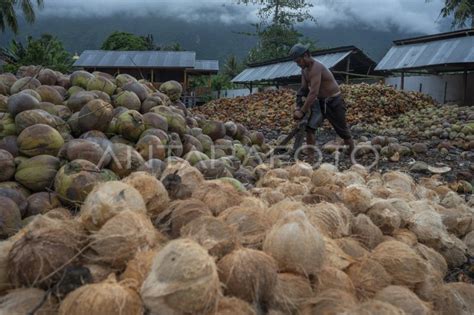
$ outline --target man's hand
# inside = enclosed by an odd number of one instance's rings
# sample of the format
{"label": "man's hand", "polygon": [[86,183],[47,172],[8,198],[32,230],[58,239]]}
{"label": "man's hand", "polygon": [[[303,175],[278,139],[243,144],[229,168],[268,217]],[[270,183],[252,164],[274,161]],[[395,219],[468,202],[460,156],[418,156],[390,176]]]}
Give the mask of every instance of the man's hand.
{"label": "man's hand", "polygon": [[294,119],[297,120],[301,120],[304,116],[303,112],[300,110],[295,110],[293,116]]}

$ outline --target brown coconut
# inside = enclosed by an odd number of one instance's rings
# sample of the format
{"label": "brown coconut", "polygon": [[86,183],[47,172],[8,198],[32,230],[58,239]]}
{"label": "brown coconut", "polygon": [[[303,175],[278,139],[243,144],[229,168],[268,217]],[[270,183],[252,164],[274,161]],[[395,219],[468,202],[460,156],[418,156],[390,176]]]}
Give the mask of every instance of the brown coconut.
{"label": "brown coconut", "polygon": [[373,250],[370,257],[380,263],[393,278],[393,284],[401,285],[405,285],[409,287],[414,287],[416,284],[424,281],[428,272],[426,262],[421,257],[417,255],[415,251],[407,245],[401,242],[395,241],[388,241],[380,244]]}
{"label": "brown coconut", "polygon": [[[188,189],[190,193],[203,186],[204,178],[202,174],[195,168],[190,166],[188,162],[184,160],[177,161],[167,161],[167,166],[163,172],[161,176],[161,180],[164,184],[164,181],[167,176],[175,174],[179,176],[181,185],[177,188]],[[206,189],[202,189],[200,195],[205,193]],[[203,201],[207,203],[204,199]],[[169,190],[167,186],[168,192]]]}
{"label": "brown coconut", "polygon": [[148,250],[141,250],[136,253],[133,259],[129,261],[125,270],[121,275],[120,279],[130,287],[134,288],[135,290],[139,291],[144,281],[150,272],[153,262],[153,260],[157,253],[159,249],[152,249]]}
{"label": "brown coconut", "polygon": [[233,297],[221,297],[218,302],[217,309],[204,315],[233,315],[237,314],[242,315],[257,315],[256,311],[250,306],[250,304],[240,299]]}
{"label": "brown coconut", "polygon": [[346,314],[357,315],[405,315],[405,313],[401,308],[396,307],[391,304],[376,300],[372,300],[361,304],[352,309],[350,309]]}
{"label": "brown coconut", "polygon": [[20,152],[24,155],[31,157],[43,154],[51,155],[55,157],[64,143],[64,140],[60,133],[55,129],[47,125],[41,124],[37,124],[28,127],[23,130],[18,136],[17,140]]}
{"label": "brown coconut", "polygon": [[274,258],[277,262],[279,270],[285,272],[292,272],[305,276],[314,275],[320,271],[324,260],[325,248],[325,242],[319,230],[310,223],[303,211],[299,210],[290,213],[276,223],[268,233],[263,244],[263,250]]}
{"label": "brown coconut", "polygon": [[9,152],[5,150],[1,149],[0,150],[0,168],[2,171],[0,174],[0,182],[6,181],[10,180],[15,173],[15,164],[13,155]]}
{"label": "brown coconut", "polygon": [[277,190],[287,197],[294,197],[308,194],[310,189],[306,186],[301,184],[299,184],[286,181],[278,185]]}
{"label": "brown coconut", "polygon": [[322,202],[317,204],[306,207],[305,212],[310,222],[321,230],[321,232],[333,238],[339,238],[350,235],[353,218],[352,213],[344,206],[340,204],[333,204],[326,202]]}
{"label": "brown coconut", "polygon": [[147,161],[151,159],[157,159],[164,160],[166,156],[166,150],[165,146],[162,142],[157,136],[151,135],[147,135],[139,139],[135,147],[137,151],[143,158],[143,159]]}
{"label": "brown coconut", "polygon": [[410,221],[412,217],[415,213],[415,209],[412,208],[411,203],[410,204],[404,200],[399,198],[379,199],[378,198],[373,200],[372,204],[369,210],[373,212],[376,211],[382,211],[388,208],[392,212],[397,212],[401,219],[400,227],[405,227]]}
{"label": "brown coconut", "polygon": [[231,207],[236,206],[241,203],[243,196],[240,192],[235,189],[230,183],[219,181],[205,181],[203,185],[195,190],[192,195],[193,198],[199,199],[208,205],[212,212],[216,216],[220,214],[225,210]]}
{"label": "brown coconut", "polygon": [[179,239],[170,242],[160,250],[154,259],[151,271],[148,275],[143,284],[140,292],[144,303],[151,313],[159,313],[166,310],[178,313],[203,313],[215,310],[220,294],[220,285],[215,262],[205,249],[193,241],[188,239]]}
{"label": "brown coconut", "polygon": [[52,295],[47,292],[37,288],[22,288],[10,291],[5,295],[0,298],[0,314],[6,314],[16,315],[25,314],[32,314],[31,312],[35,310],[34,315],[50,315],[57,314],[58,308],[58,301]]}
{"label": "brown coconut", "polygon": [[91,275],[92,279],[91,283],[99,283],[105,281],[114,271],[111,267],[99,264],[84,264],[83,266],[88,269]]}
{"label": "brown coconut", "polygon": [[91,315],[116,314],[142,315],[144,311],[140,296],[133,290],[122,285],[115,280],[114,277],[109,277],[106,281],[82,286],[68,294],[61,304],[59,310],[59,315],[80,315],[87,314]]}
{"label": "brown coconut", "polygon": [[137,251],[142,250],[146,250],[151,249],[166,238],[155,229],[150,219],[143,213],[126,210],[117,214],[111,218],[96,232],[92,234],[90,246],[98,255],[94,259],[96,263],[101,263],[109,265],[118,269],[125,267],[128,261],[133,258]]}
{"label": "brown coconut", "polygon": [[331,184],[326,186],[320,187],[313,187],[310,192],[312,194],[307,196],[313,196],[316,200],[316,202],[312,202],[314,205],[314,203],[318,203],[324,201],[331,203],[337,203],[342,201],[340,194],[341,189],[340,187],[336,185]]}
{"label": "brown coconut", "polygon": [[35,89],[36,92],[41,96],[41,100],[44,102],[48,102],[52,103],[56,105],[62,105],[64,98],[54,87],[45,85],[42,85]]}
{"label": "brown coconut", "polygon": [[253,188],[250,192],[255,196],[260,198],[260,199],[265,201],[269,206],[271,206],[285,199],[285,197],[282,193],[270,188]]}
{"label": "brown coconut", "polygon": [[108,103],[104,101],[99,99],[95,99],[90,101],[81,108],[79,112],[79,117],[78,121],[80,130],[84,132],[92,130],[106,131],[109,123],[112,119],[113,106]]}
{"label": "brown coconut", "polygon": [[352,237],[369,249],[374,249],[377,245],[383,241],[383,234],[379,228],[375,225],[373,223],[369,217],[363,214],[359,214],[353,221],[352,230]]}
{"label": "brown coconut", "polygon": [[298,161],[297,162],[288,168],[289,177],[292,178],[304,176],[302,177],[311,177],[313,172],[313,169],[311,165],[307,163]]}
{"label": "brown coconut", "polygon": [[277,282],[277,264],[273,258],[263,252],[246,248],[239,248],[222,258],[218,263],[219,277],[224,286],[225,294],[238,297],[250,303],[263,303],[270,302],[274,296],[274,292]]}
{"label": "brown coconut", "polygon": [[335,184],[336,182],[336,172],[337,171],[332,168],[327,167],[323,164],[320,168],[316,169],[313,173],[311,178],[312,180],[312,184],[316,187],[326,186],[331,184]]}
{"label": "brown coconut", "polygon": [[0,293],[11,288],[12,288],[12,286],[9,280],[8,273],[8,256],[14,242],[11,240],[7,240],[5,241],[0,241]]}
{"label": "brown coconut", "polygon": [[383,266],[376,261],[368,257],[367,257],[350,265],[346,272],[351,280],[355,287],[358,299],[365,300],[373,297],[377,292],[390,285],[393,279],[391,275],[387,272]]}
{"label": "brown coconut", "polygon": [[59,156],[63,157],[70,161],[81,159],[89,161],[93,163],[99,167],[105,166],[109,164],[111,160],[110,154],[105,152],[100,145],[94,142],[84,139],[73,139],[65,144],[59,153]]}
{"label": "brown coconut", "polygon": [[417,295],[407,288],[402,286],[394,286],[388,286],[375,294],[374,299],[387,303],[399,308],[404,311],[408,315],[428,315],[432,314],[431,306],[427,303],[422,301]]}
{"label": "brown coconut", "polygon": [[354,215],[367,212],[367,211],[371,205],[371,203],[373,196],[369,189],[364,186],[360,185],[350,185],[343,189],[342,194],[342,200],[347,208],[351,210]]}
{"label": "brown coconut", "polygon": [[313,291],[310,283],[307,278],[289,273],[279,273],[274,291],[274,295],[269,304],[269,309],[279,310],[286,314],[299,314],[302,307],[313,295]]}
{"label": "brown coconut", "polygon": [[361,245],[361,243],[354,239],[350,237],[344,237],[346,238],[341,238],[336,240],[336,244],[347,254],[353,258],[362,258],[369,254],[369,252],[366,248]]}
{"label": "brown coconut", "polygon": [[354,285],[348,275],[344,272],[336,268],[329,266],[323,266],[323,267],[316,277],[315,282],[315,292],[322,292],[329,289],[334,289],[341,290],[345,291],[354,296],[356,295],[356,290]]}
{"label": "brown coconut", "polygon": [[416,285],[413,291],[417,294],[418,297],[425,301],[432,301],[435,295],[435,293],[444,283],[444,277],[439,275],[439,273],[432,265],[428,264],[428,272],[427,276],[423,282],[416,284]]}
{"label": "brown coconut", "polygon": [[241,244],[247,247],[258,249],[260,249],[265,238],[265,236],[271,225],[261,210],[252,208],[239,206],[228,208],[228,209],[221,213],[218,218],[225,222],[229,227],[237,232],[238,238]]}
{"label": "brown coconut", "polygon": [[385,234],[392,234],[394,230],[400,228],[401,224],[401,218],[398,212],[394,211],[389,208],[378,210],[380,209],[370,209],[367,214],[373,223]]}
{"label": "brown coconut", "polygon": [[114,143],[112,146],[112,160],[109,166],[110,169],[121,178],[123,178],[127,176],[133,172],[139,169],[146,162],[143,158],[133,147],[126,144],[118,143]]}
{"label": "brown coconut", "polygon": [[170,213],[169,221],[170,225],[170,234],[172,238],[178,238],[181,233],[181,228],[193,220],[203,216],[212,216],[212,213],[205,203],[200,200],[191,198],[186,200],[176,200],[171,203],[166,211]]}
{"label": "brown coconut", "polygon": [[13,200],[9,198],[0,196],[0,239],[4,239],[9,237],[16,233],[21,227],[21,213],[19,208]]}
{"label": "brown coconut", "polygon": [[465,315],[472,314],[472,310],[474,310],[474,286],[471,284],[460,282],[455,282],[453,283],[445,284],[437,288],[432,298],[432,301],[434,305],[434,310],[438,312],[442,315],[447,315],[456,314]]}
{"label": "brown coconut", "polygon": [[279,220],[284,218],[285,216],[293,211],[300,210],[304,210],[305,206],[303,203],[286,198],[274,204],[264,212],[265,216],[272,225],[276,224]]}
{"label": "brown coconut", "polygon": [[349,314],[353,314],[347,311],[357,306],[357,300],[355,296],[343,290],[333,289],[329,289],[319,293],[313,298],[307,301],[306,305],[303,310],[302,314],[309,315],[326,315]]}
{"label": "brown coconut", "polygon": [[414,247],[418,244],[418,240],[416,234],[407,229],[395,229],[392,234],[393,238],[410,246],[410,247]]}
{"label": "brown coconut", "polygon": [[325,249],[326,263],[327,265],[336,268],[340,270],[344,270],[354,262],[354,259],[339,248],[335,240],[328,237],[324,237],[326,250]]}
{"label": "brown coconut", "polygon": [[166,189],[161,182],[151,175],[146,172],[134,172],[121,181],[135,188],[142,196],[146,206],[148,215],[154,218],[168,207],[170,200]]}
{"label": "brown coconut", "polygon": [[27,212],[26,216],[28,216],[47,213],[49,211],[56,208],[61,207],[60,197],[54,192],[48,193],[50,192],[38,192],[40,193],[35,193],[31,195],[27,198],[28,204]]}
{"label": "brown coconut", "polygon": [[236,232],[220,219],[209,216],[200,216],[187,224],[181,228],[181,237],[192,239],[198,243],[204,248],[208,250],[209,254],[219,259],[231,252],[236,246],[238,242]]}
{"label": "brown coconut", "polygon": [[134,212],[146,214],[146,206],[142,196],[137,190],[130,185],[119,181],[111,181],[96,185],[86,198],[80,212],[79,217],[86,229],[90,231],[96,231],[111,218],[120,212],[128,210]]}

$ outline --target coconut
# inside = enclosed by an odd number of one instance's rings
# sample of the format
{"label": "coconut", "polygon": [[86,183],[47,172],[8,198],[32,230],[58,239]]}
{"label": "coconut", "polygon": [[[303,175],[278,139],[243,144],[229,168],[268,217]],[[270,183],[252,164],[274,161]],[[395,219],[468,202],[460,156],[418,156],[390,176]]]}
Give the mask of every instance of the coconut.
{"label": "coconut", "polygon": [[67,91],[67,95],[70,97],[79,92],[82,92],[86,90],[81,87],[77,86],[74,86],[70,87]]}
{"label": "coconut", "polygon": [[236,314],[247,315],[257,315],[256,311],[246,302],[240,299],[233,297],[221,297],[218,302],[217,309],[205,315],[232,315]]}
{"label": "coconut", "polygon": [[410,246],[410,247],[414,247],[418,244],[418,240],[416,234],[407,229],[395,229],[392,234],[393,238]]}
{"label": "coconut", "polygon": [[371,300],[373,301],[368,301],[357,306],[347,311],[347,314],[356,315],[405,315],[405,312],[401,309],[392,305],[392,304],[387,303],[375,300]]}
{"label": "coconut", "polygon": [[196,136],[196,140],[197,138],[200,142],[201,143],[203,152],[211,152],[213,146],[213,142],[211,138],[209,136],[202,134]]}
{"label": "coconut", "polygon": [[[4,136],[0,141],[0,149],[4,150],[10,153],[13,157],[17,157],[19,153],[18,151],[17,138],[16,136]],[[1,119],[0,120],[0,130],[1,128]],[[1,114],[0,113],[0,118],[1,118]]]}
{"label": "coconut", "polygon": [[23,288],[21,289],[17,289],[10,291],[5,295],[0,298],[0,312],[3,314],[31,314],[34,310],[34,314],[42,315],[57,314],[58,304],[57,300],[52,295],[47,292],[37,288]]}
{"label": "coconut", "polygon": [[151,159],[147,161],[141,167],[136,170],[139,171],[144,171],[158,179],[162,177],[161,176],[166,166],[164,162],[162,160],[156,159]]}
{"label": "coconut", "polygon": [[327,186],[325,185],[335,184],[336,180],[336,175],[335,177],[336,172],[333,168],[329,168],[323,164],[323,165],[314,171],[311,177],[312,181],[312,184],[316,187]]}
{"label": "coconut", "polygon": [[20,210],[15,202],[9,198],[0,196],[0,215],[1,219],[0,224],[0,239],[6,238],[16,233],[21,227],[21,214]]}
{"label": "coconut", "polygon": [[7,101],[8,103],[8,98],[3,92],[2,94],[0,89],[0,91],[0,112],[8,112],[8,108]]}
{"label": "coconut", "polygon": [[50,155],[39,155],[25,160],[20,163],[15,174],[15,180],[17,181],[29,189],[36,192],[43,191],[51,186],[60,166],[60,162],[59,159]]}
{"label": "coconut", "polygon": [[158,234],[151,221],[146,215],[135,210],[125,210],[118,213],[106,221],[100,229],[92,234],[91,239],[91,248],[98,255],[92,259],[96,262],[106,264],[114,268],[120,269],[125,267],[128,261],[132,259],[138,250],[147,250],[154,247],[158,243],[159,239],[163,240],[164,236]]}
{"label": "coconut", "polygon": [[431,308],[429,304],[421,300],[411,291],[408,288],[394,285],[386,287],[377,293],[374,297],[375,300],[377,300],[388,303],[403,310],[406,314],[410,314],[415,315],[415,314],[426,315],[432,314]]}
{"label": "coconut", "polygon": [[27,94],[32,96],[38,100],[40,102],[42,101],[41,96],[35,89],[25,89],[18,93],[18,94],[22,93],[20,94]]}
{"label": "coconut", "polygon": [[82,229],[76,224],[51,219],[51,224],[42,228],[30,228],[14,243],[8,257],[8,261],[9,277],[11,282],[15,287],[24,286],[32,286],[44,288],[49,288],[62,278],[64,268],[70,265],[74,264],[80,250],[84,244],[85,235]]}
{"label": "coconut", "polygon": [[181,96],[183,89],[180,83],[176,81],[172,80],[161,84],[159,89],[160,91],[168,96],[172,102],[174,102],[178,101]]}
{"label": "coconut", "polygon": [[275,286],[273,299],[270,301],[269,308],[282,311],[285,314],[299,314],[301,308],[307,301],[307,300],[313,296],[313,291],[310,283],[306,278],[289,273],[280,273],[278,276],[276,286]]}
{"label": "coconut", "polygon": [[68,294],[61,304],[59,310],[59,315],[73,315],[88,314],[92,315],[107,314],[121,314],[140,315],[144,312],[140,296],[133,290],[122,285],[115,280],[114,277],[109,277],[106,281],[98,283],[84,285]]}
{"label": "coconut", "polygon": [[399,214],[395,211],[388,208],[382,210],[372,209],[367,212],[367,214],[373,223],[385,234],[392,234],[394,230],[398,229],[401,224],[401,219]]}
{"label": "coconut", "polygon": [[4,241],[0,241],[0,293],[3,293],[3,291],[7,290],[12,288],[12,286],[10,282],[9,283],[8,272],[8,255],[12,247],[14,241],[8,240]]}
{"label": "coconut", "polygon": [[1,149],[0,150],[0,170],[1,168],[2,172],[0,175],[0,182],[6,181],[10,180],[15,173],[15,164],[13,155],[9,152],[5,150]]}
{"label": "coconut", "polygon": [[354,308],[357,304],[357,299],[352,295],[346,291],[342,290],[334,289],[330,289],[319,293],[316,297],[308,300],[304,309],[303,314],[323,314],[327,315],[334,314],[353,314],[348,312],[352,308]]}
{"label": "coconut", "polygon": [[65,144],[61,151],[59,155],[70,161],[78,159],[86,160],[91,162],[100,167],[108,165],[111,161],[111,157],[109,153],[104,151],[100,145],[94,142],[88,140],[82,139],[74,139]]}
{"label": "coconut", "polygon": [[365,300],[374,297],[374,295],[385,287],[390,285],[393,278],[385,269],[381,264],[369,257],[367,257],[350,265],[346,272],[350,278],[356,289],[357,297],[361,300]]}
{"label": "coconut", "polygon": [[169,141],[167,144],[167,154],[168,156],[172,156],[181,157],[183,153],[183,148],[181,140],[179,134],[172,132],[169,137]]}
{"label": "coconut", "polygon": [[168,129],[168,123],[165,117],[159,114],[151,112],[150,112],[143,114],[143,118],[145,125],[147,129],[152,128],[161,129],[159,130],[167,131]]}
{"label": "coconut", "polygon": [[187,224],[181,228],[181,237],[192,239],[198,243],[209,252],[209,254],[219,259],[231,252],[235,248],[237,241],[237,237],[235,231],[219,219],[209,216],[200,216]]}
{"label": "coconut", "polygon": [[99,99],[98,95],[92,92],[86,91],[81,91],[74,94],[68,99],[67,103],[66,103],[68,108],[73,112],[78,112],[89,102],[93,100]]}
{"label": "coconut", "polygon": [[[194,191],[203,186],[204,182],[204,179],[201,173],[195,168],[191,167],[187,161],[181,159],[180,161],[176,161],[168,160],[166,168],[161,176],[161,180],[166,188],[171,199],[185,199],[190,198]],[[203,198],[206,198],[206,189],[201,188],[199,195]],[[200,199],[205,202],[205,199]]]}
{"label": "coconut", "polygon": [[440,215],[434,211],[430,210],[425,210],[416,213],[412,216],[409,224],[409,228],[418,238],[422,242],[433,245],[438,244],[441,237],[446,233],[446,229],[444,226]]}
{"label": "coconut", "polygon": [[224,177],[226,173],[227,169],[225,163],[221,160],[209,159],[198,162],[193,166],[198,169],[203,175],[205,179],[215,179],[217,178]]}
{"label": "coconut", "polygon": [[174,132],[180,135],[184,135],[186,132],[186,122],[185,117],[173,111],[170,107],[164,106],[156,106],[158,107],[154,107],[149,111],[151,112],[159,114],[164,117],[166,118],[168,125],[168,129],[170,132]]}
{"label": "coconut", "polygon": [[337,245],[347,254],[353,258],[359,258],[359,259],[363,258],[369,254],[369,251],[365,248],[356,240],[352,238],[348,237],[344,238],[341,238],[336,240]]}
{"label": "coconut", "polygon": [[169,140],[169,137],[167,133],[161,129],[151,128],[152,129],[148,129],[143,132],[140,137],[142,138],[148,135],[152,135],[158,137],[163,144],[164,145],[168,144]]}
{"label": "coconut", "polygon": [[347,274],[340,270],[336,268],[328,266],[324,266],[318,274],[316,278],[315,292],[322,292],[326,290],[333,289],[342,290],[347,292],[354,296],[356,295],[356,290],[351,280]]}
{"label": "coconut", "polygon": [[153,93],[153,94],[147,97],[143,102],[141,106],[141,112],[143,113],[147,113],[154,107],[158,106],[167,105],[166,100],[161,96],[155,93]]}
{"label": "coconut", "polygon": [[209,136],[213,141],[224,138],[226,134],[226,130],[224,125],[222,122],[210,120],[208,121],[203,121],[201,127],[204,134]]}
{"label": "coconut", "polygon": [[82,207],[81,206],[80,219],[88,231],[94,231],[99,229],[110,219],[119,213],[128,210],[133,212],[146,214],[146,206],[142,196],[134,187],[125,183],[118,181],[110,181],[96,185],[92,191],[87,196]]}
{"label": "coconut", "polygon": [[116,174],[121,178],[125,177],[137,170],[142,166],[145,162],[141,155],[132,147],[128,145],[119,143],[114,143],[112,147],[112,161],[109,167]]}
{"label": "coconut", "polygon": [[170,230],[169,232],[172,238],[178,238],[180,235],[181,228],[193,220],[202,216],[212,216],[212,213],[205,203],[197,199],[189,199],[185,200],[177,200],[172,202],[163,214],[159,218],[162,222],[166,217],[163,216],[168,213],[169,217],[168,220],[160,230]]}
{"label": "coconut", "polygon": [[10,89],[13,84],[17,81],[17,78],[14,74],[10,73],[3,73],[1,74],[0,75],[0,82]]}
{"label": "coconut", "polygon": [[42,85],[55,85],[57,80],[57,76],[55,72],[53,70],[49,69],[43,69],[39,72],[38,77],[38,79]]}
{"label": "coconut", "polygon": [[148,275],[150,273],[154,258],[159,250],[153,249],[148,250],[144,250],[138,251],[133,259],[129,261],[125,270],[121,275],[120,278],[124,283],[138,291],[139,291],[144,281]]}
{"label": "coconut", "polygon": [[9,97],[7,102],[8,112],[13,116],[15,116],[20,113],[27,110],[38,109],[39,107],[40,101],[34,97],[29,94],[25,93],[18,93],[20,94],[16,94]]}
{"label": "coconut", "polygon": [[371,204],[373,197],[372,193],[365,186],[359,185],[350,185],[343,189],[341,197],[342,197],[342,200],[348,209],[350,209],[354,215],[367,212]]}
{"label": "coconut", "polygon": [[117,125],[117,132],[124,137],[124,138],[134,142],[138,140],[141,134],[146,128],[144,122],[143,116],[138,112],[134,110],[129,110],[123,113],[118,116]]}
{"label": "coconut", "polygon": [[416,284],[424,281],[427,275],[427,264],[422,258],[417,255],[415,251],[406,244],[396,241],[388,241],[380,244],[373,250],[370,257],[380,263],[393,278],[393,284],[401,285],[405,285],[413,288]]}
{"label": "coconut", "polygon": [[128,74],[120,74],[115,77],[116,82],[117,86],[120,88],[127,84],[128,83],[137,82],[137,79],[134,77]]}
{"label": "coconut", "polygon": [[60,105],[64,102],[64,97],[53,87],[45,85],[43,85],[38,87],[35,91],[41,96],[41,101],[45,102],[49,102],[54,104],[56,105]]}
{"label": "coconut", "polygon": [[208,205],[213,213],[213,214],[217,216],[225,210],[231,207],[236,206],[242,201],[242,196],[231,184],[223,182],[215,181],[208,181],[200,187],[196,187],[196,190],[192,193],[193,198],[199,199]]}
{"label": "coconut", "polygon": [[311,177],[313,170],[311,165],[307,163],[299,161],[297,161],[297,162],[288,168],[289,177],[292,178],[304,176],[305,177]]}
{"label": "coconut", "polygon": [[263,303],[270,302],[273,298],[275,289],[277,282],[277,264],[272,257],[260,251],[246,248],[239,248],[222,258],[218,263],[219,277],[225,287],[225,294],[238,297],[250,303]]}
{"label": "coconut", "polygon": [[230,121],[229,121],[224,124],[224,125],[226,129],[226,135],[230,137],[235,138],[235,137],[237,133],[237,126],[234,122]]}
{"label": "coconut", "polygon": [[68,204],[74,204],[82,202],[97,183],[112,179],[111,174],[103,170],[100,170],[97,166],[90,162],[85,160],[74,160],[60,168],[55,177],[54,184],[55,189],[62,201]]}
{"label": "coconut", "polygon": [[19,79],[15,82],[13,84],[10,89],[10,94],[13,95],[18,93],[23,90],[28,89],[34,89],[38,88],[41,84],[36,78],[33,78],[28,76]]}
{"label": "coconut", "polygon": [[52,192],[38,192],[40,193],[35,193],[31,195],[27,198],[28,203],[28,207],[26,217],[34,215],[47,213],[48,211],[62,206],[59,198],[56,193]]}
{"label": "coconut", "polygon": [[108,79],[101,76],[96,76],[94,77],[89,79],[87,85],[86,90],[91,91],[95,90],[104,92],[111,96],[115,91],[117,86]]}
{"label": "coconut", "polygon": [[142,103],[148,96],[148,92],[144,85],[138,82],[130,82],[122,86],[122,89],[126,91],[131,91],[135,93],[139,98]]}
{"label": "coconut", "polygon": [[106,131],[109,123],[112,119],[112,113],[113,107],[108,103],[101,100],[92,100],[85,104],[82,108],[79,113],[78,122],[79,120],[79,126],[82,132],[94,130]]}
{"label": "coconut", "polygon": [[378,244],[382,242],[383,235],[380,229],[375,225],[373,223],[370,218],[363,214],[359,214],[353,221],[352,230],[352,237],[357,240],[362,244],[369,249],[375,248]]}
{"label": "coconut", "polygon": [[193,166],[202,161],[208,160],[210,158],[205,154],[196,150],[195,150],[188,152],[184,157],[184,159],[190,163]]}
{"label": "coconut", "polygon": [[102,282],[108,278],[113,272],[113,270],[109,267],[103,265],[95,264],[84,264],[83,266],[88,269],[90,273],[92,278],[91,283],[97,283]]}
{"label": "coconut", "polygon": [[470,256],[474,256],[474,231],[472,231],[467,234],[466,235],[463,240],[468,249],[468,253]]}
{"label": "coconut", "polygon": [[16,135],[16,128],[15,123],[13,118],[10,114],[6,113],[0,113],[0,138],[4,138],[3,137]]}
{"label": "coconut", "polygon": [[194,150],[202,152],[203,151],[203,147],[200,141],[194,137],[190,135],[184,135],[183,140],[183,154],[186,154],[191,151]]}
{"label": "coconut", "polygon": [[283,218],[288,214],[293,211],[300,210],[305,210],[305,205],[300,202],[282,198],[282,200],[277,202],[273,204],[270,208],[266,209],[264,213],[266,218],[269,222],[272,225],[276,224],[279,220]]}
{"label": "coconut", "polygon": [[305,212],[310,222],[319,228],[323,234],[328,235],[333,238],[338,238],[350,235],[353,217],[350,211],[342,205],[337,205],[324,202],[318,204],[306,207]]}
{"label": "coconut", "polygon": [[141,107],[141,102],[137,95],[134,92],[130,91],[123,91],[114,96],[113,99],[113,103],[115,107],[116,107],[120,106],[125,107],[131,110],[135,110],[139,111]]}
{"label": "coconut", "polygon": [[318,229],[311,225],[303,211],[299,210],[288,214],[274,225],[265,238],[263,245],[263,250],[277,260],[279,271],[297,273],[305,276],[314,275],[321,269],[324,260],[325,246],[323,238]]}
{"label": "coconut", "polygon": [[460,282],[445,284],[437,288],[437,290],[433,292],[434,294],[432,300],[434,306],[434,310],[438,312],[443,315],[460,314],[465,315],[472,314],[472,310],[474,309],[474,292],[473,285],[471,284]]}
{"label": "coconut", "polygon": [[192,240],[184,239],[179,239],[170,242],[160,250],[154,259],[151,271],[145,280],[141,288],[141,296],[145,305],[151,312],[157,314],[163,311],[167,310],[178,313],[204,313],[210,311],[214,311],[220,294],[220,285],[216,265],[212,257],[208,255],[207,251]]}
{"label": "coconut", "polygon": [[410,193],[414,190],[415,186],[415,184],[412,178],[407,174],[397,171],[391,171],[386,173],[385,173],[382,177],[386,187],[389,189],[392,189]]}
{"label": "coconut", "polygon": [[[0,188],[0,195],[1,197],[5,197],[10,199],[16,204],[20,211],[22,217],[25,216],[27,207],[28,206],[27,199],[28,195],[26,195],[22,192],[20,188],[10,188],[4,187],[6,188]],[[10,182],[5,182],[1,184],[8,184],[12,182]],[[12,184],[15,183],[14,181]]]}
{"label": "coconut", "polygon": [[278,186],[277,191],[281,192],[283,194],[288,197],[295,197],[305,195],[309,193],[309,189],[307,186],[300,184],[288,182],[283,182]]}
{"label": "coconut", "polygon": [[252,248],[260,249],[265,238],[266,232],[270,228],[270,224],[264,216],[262,210],[240,206],[236,206],[227,209],[218,216],[222,220],[237,232],[241,244],[247,247]]}
{"label": "coconut", "polygon": [[467,259],[466,252],[467,254],[467,248],[465,244],[458,238],[451,234],[445,234],[440,240],[440,242],[435,248],[445,259],[447,263],[450,268],[454,268],[459,267],[466,263]]}
{"label": "coconut", "polygon": [[64,141],[59,132],[53,128],[47,125],[42,124],[38,124],[25,128],[19,135],[17,140],[20,152],[27,156],[35,156],[43,154],[46,154],[55,156],[58,152],[61,147],[64,143]]}
{"label": "coconut", "polygon": [[22,131],[26,128],[33,125],[38,124],[45,124],[50,126],[56,128],[57,117],[55,117],[51,114],[46,111],[39,109],[29,110],[23,111],[15,116],[15,122],[18,132]]}
{"label": "coconut", "polygon": [[78,70],[78,71],[73,72],[70,77],[71,84],[74,86],[78,86],[83,88],[87,88],[88,83],[90,79],[95,78],[93,77],[95,76],[88,72],[82,70]]}
{"label": "coconut", "polygon": [[336,268],[340,270],[344,270],[354,262],[354,259],[339,248],[335,240],[328,237],[324,237],[325,245],[325,253],[327,265]]}
{"label": "coconut", "polygon": [[416,285],[414,291],[422,300],[427,301],[432,301],[436,291],[444,284],[443,276],[442,278],[437,271],[428,263],[428,274],[424,281]]}

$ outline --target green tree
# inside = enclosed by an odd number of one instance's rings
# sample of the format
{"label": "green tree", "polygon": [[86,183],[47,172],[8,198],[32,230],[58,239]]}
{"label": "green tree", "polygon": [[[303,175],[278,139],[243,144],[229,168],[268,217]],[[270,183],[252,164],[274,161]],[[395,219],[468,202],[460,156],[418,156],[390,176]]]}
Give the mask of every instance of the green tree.
{"label": "green tree", "polygon": [[162,47],[161,50],[166,51],[182,51],[184,50],[179,43],[175,42],[170,44],[169,44]]}
{"label": "green tree", "polygon": [[5,70],[11,72],[16,72],[20,66],[35,65],[39,65],[65,73],[70,71],[72,69],[73,61],[72,57],[64,48],[62,42],[52,35],[48,34],[44,34],[37,40],[30,36],[27,39],[26,47],[15,40],[11,42],[10,47],[1,49],[0,54],[2,56],[8,56],[4,58],[7,63]]}
{"label": "green tree", "polygon": [[237,0],[237,2],[247,5],[252,4],[260,5],[261,7],[258,12],[259,17],[261,21],[267,21],[271,18],[272,24],[280,24],[291,25],[308,20],[315,21],[314,17],[310,14],[309,9],[315,5],[305,0]]}
{"label": "green tree", "polygon": [[[31,0],[0,0],[0,30],[3,32],[8,28],[12,30],[16,35],[18,32],[18,23],[16,11],[17,9],[21,9],[23,13],[25,20],[29,23],[34,23],[36,17],[33,5]],[[43,0],[35,0],[39,9],[43,8]]]}
{"label": "green tree", "polygon": [[230,88],[232,85],[230,81],[229,77],[223,74],[218,74],[211,77],[211,87],[213,91],[217,91],[217,98],[220,98],[221,92],[224,89]]}
{"label": "green tree", "polygon": [[231,79],[238,75],[243,69],[244,68],[242,64],[240,63],[235,55],[230,55],[227,59],[224,65],[223,72],[223,74],[227,76]]}
{"label": "green tree", "polygon": [[454,27],[465,27],[468,22],[470,21],[471,28],[474,28],[474,0],[445,0],[444,6],[441,10],[440,14],[444,17],[448,17],[452,15],[454,19],[452,25]]}
{"label": "green tree", "polygon": [[148,40],[146,37],[140,36],[125,32],[120,32],[116,31],[111,34],[104,42],[101,49],[106,50],[113,50],[136,51],[140,51],[149,50],[150,46],[150,40],[154,40],[152,36]]}

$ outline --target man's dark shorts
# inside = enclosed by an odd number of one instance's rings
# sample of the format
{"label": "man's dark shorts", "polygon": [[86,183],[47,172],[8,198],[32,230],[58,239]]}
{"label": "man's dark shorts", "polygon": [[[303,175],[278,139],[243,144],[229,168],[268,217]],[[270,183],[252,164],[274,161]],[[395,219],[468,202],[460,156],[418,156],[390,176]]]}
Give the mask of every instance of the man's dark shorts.
{"label": "man's dark shorts", "polygon": [[327,119],[333,127],[337,134],[343,139],[351,139],[352,137],[350,132],[349,127],[346,121],[346,113],[347,107],[342,95],[338,95],[338,96],[326,98],[319,98],[312,107],[312,110],[307,129],[309,131],[314,131],[322,125],[324,119]]}

